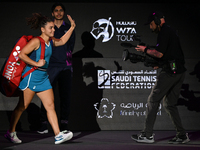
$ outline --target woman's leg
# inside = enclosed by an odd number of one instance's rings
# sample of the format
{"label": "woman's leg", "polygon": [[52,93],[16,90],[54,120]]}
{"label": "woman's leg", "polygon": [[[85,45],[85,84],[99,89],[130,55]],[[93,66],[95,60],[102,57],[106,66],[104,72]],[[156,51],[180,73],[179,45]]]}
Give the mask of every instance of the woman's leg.
{"label": "woman's leg", "polygon": [[26,108],[27,108],[31,101],[35,93],[36,92],[31,91],[28,87],[27,89],[23,91],[20,95],[18,104],[17,105],[12,114],[11,119],[9,131],[11,134],[11,132],[15,132],[15,130],[17,123],[20,118],[21,115]]}
{"label": "woman's leg", "polygon": [[55,110],[54,103],[54,99],[53,90],[51,89],[43,91],[42,92],[38,92],[37,95],[41,100],[47,112],[47,116],[48,120],[51,125],[55,135],[58,135],[60,133],[60,129],[59,128],[57,116]]}

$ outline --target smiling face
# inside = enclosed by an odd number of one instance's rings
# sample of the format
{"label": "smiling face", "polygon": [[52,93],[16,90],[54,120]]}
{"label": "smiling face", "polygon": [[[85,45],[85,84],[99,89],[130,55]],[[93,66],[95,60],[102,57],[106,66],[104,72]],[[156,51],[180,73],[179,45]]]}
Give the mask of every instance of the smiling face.
{"label": "smiling face", "polygon": [[49,37],[53,37],[54,35],[55,28],[54,30],[54,24],[51,20],[51,22],[47,22],[45,26],[43,27],[41,27],[41,29],[42,33]]}
{"label": "smiling face", "polygon": [[53,12],[52,11],[52,16],[57,20],[63,20],[64,15],[64,11],[62,7],[60,6],[56,6]]}

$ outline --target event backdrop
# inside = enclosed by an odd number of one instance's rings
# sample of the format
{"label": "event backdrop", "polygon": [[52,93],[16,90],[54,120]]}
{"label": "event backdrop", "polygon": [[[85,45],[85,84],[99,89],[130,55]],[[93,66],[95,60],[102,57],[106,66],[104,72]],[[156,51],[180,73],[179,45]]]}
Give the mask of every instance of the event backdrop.
{"label": "event backdrop", "polygon": [[[187,69],[186,76],[178,103],[178,106],[183,123],[187,130],[199,130],[200,124],[200,101],[199,96],[200,92],[199,59],[200,54],[199,47],[199,27],[200,23],[199,19],[199,4],[195,3],[99,3],[63,3],[66,8],[66,13],[71,15],[76,23],[76,41],[73,56],[73,83],[72,90],[71,111],[69,123],[71,130],[140,130],[143,126],[146,110],[146,102],[149,94],[156,80],[156,78],[160,70],[154,70],[150,67],[146,67],[143,62],[136,63],[132,63],[128,60],[122,61],[122,53],[127,48],[131,53],[142,54],[134,50],[134,47],[123,47],[124,42],[135,46],[141,42],[148,44],[147,45],[154,46],[156,42],[156,34],[152,33],[148,26],[143,25],[147,20],[148,15],[154,10],[160,10],[165,14],[166,22],[177,30],[185,56]],[[51,10],[52,2],[35,2],[23,2],[0,2],[1,29],[0,46],[0,68],[9,54],[16,40],[23,35],[39,35],[39,31],[32,30],[26,24],[25,17],[30,17],[32,13],[38,12],[51,17]],[[39,117],[40,101],[36,95],[33,101],[22,117],[21,122],[23,129],[33,129]],[[18,98],[8,98],[0,94],[0,114],[1,118],[0,129],[3,130],[7,128],[10,113],[17,104]],[[170,130],[174,128],[161,103],[157,115],[157,121],[155,125],[155,130]],[[93,51],[83,51],[83,40],[93,45]],[[56,109],[59,117],[59,106],[58,95],[56,91],[55,96]],[[90,39],[91,34],[95,40]]]}

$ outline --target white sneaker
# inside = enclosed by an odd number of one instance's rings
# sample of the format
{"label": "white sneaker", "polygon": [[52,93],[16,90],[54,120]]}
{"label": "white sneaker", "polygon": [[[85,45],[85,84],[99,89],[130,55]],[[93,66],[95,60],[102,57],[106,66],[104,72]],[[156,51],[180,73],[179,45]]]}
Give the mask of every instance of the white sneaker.
{"label": "white sneaker", "polygon": [[7,133],[3,136],[11,142],[14,143],[22,143],[22,141],[17,137],[16,132],[14,132],[10,133],[8,130]]}
{"label": "white sneaker", "polygon": [[55,144],[59,144],[69,140],[73,137],[73,133],[70,131],[66,131],[66,130],[62,132],[61,132],[56,136],[55,137]]}

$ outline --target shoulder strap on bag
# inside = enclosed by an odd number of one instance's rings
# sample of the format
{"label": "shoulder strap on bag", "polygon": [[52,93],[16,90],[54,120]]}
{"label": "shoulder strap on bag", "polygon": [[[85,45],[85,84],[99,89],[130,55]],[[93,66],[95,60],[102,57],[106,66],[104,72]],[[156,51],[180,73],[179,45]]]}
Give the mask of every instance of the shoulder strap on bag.
{"label": "shoulder strap on bag", "polygon": [[45,55],[45,42],[41,37],[37,36],[37,38],[39,38],[41,45],[41,52],[40,59],[44,59]]}
{"label": "shoulder strap on bag", "polygon": [[[40,59],[44,59],[45,53],[45,42],[41,37],[37,36],[37,37],[40,41],[41,45],[41,52]],[[35,66],[33,67],[22,76],[22,78],[24,78],[32,72],[38,68],[38,67]]]}

